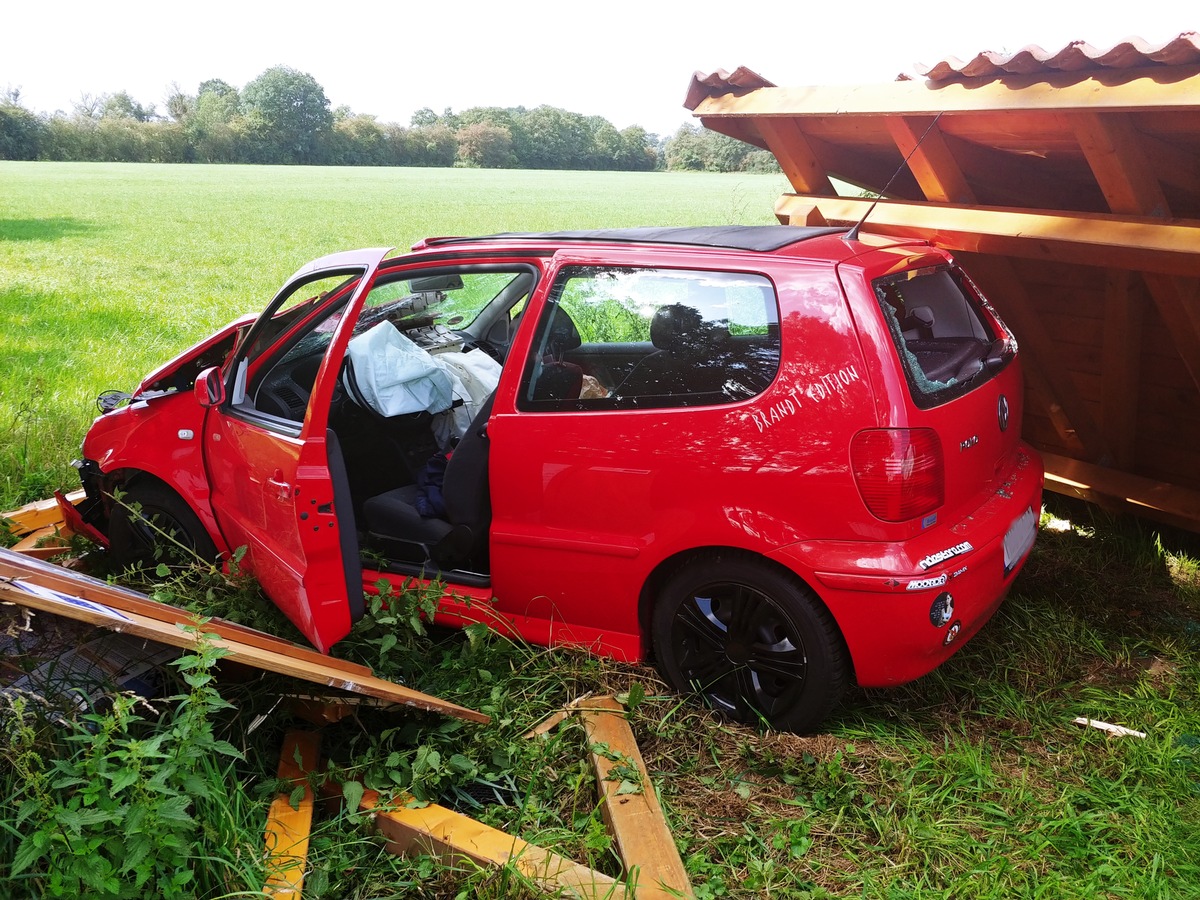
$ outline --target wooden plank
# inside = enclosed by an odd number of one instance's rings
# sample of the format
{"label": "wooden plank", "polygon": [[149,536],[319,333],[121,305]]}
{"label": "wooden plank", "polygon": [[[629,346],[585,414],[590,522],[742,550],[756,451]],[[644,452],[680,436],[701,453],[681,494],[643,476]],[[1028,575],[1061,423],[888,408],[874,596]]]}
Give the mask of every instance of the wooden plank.
{"label": "wooden plank", "polygon": [[1141,298],[1131,293],[1132,273],[1116,270],[1108,272],[1104,298],[1103,365],[1101,369],[1101,427],[1118,466],[1130,470],[1136,463],[1137,418],[1141,381],[1141,358],[1143,313],[1145,306]]}
{"label": "wooden plank", "polygon": [[376,828],[389,839],[388,850],[398,854],[430,854],[449,864],[468,862],[478,866],[495,867],[511,864],[522,875],[552,896],[564,895],[595,900],[619,900],[635,896],[614,878],[438,805],[429,805],[422,808],[385,807],[376,791],[367,790],[360,803],[360,810],[374,814]]}
{"label": "wooden plank", "polygon": [[1074,72],[1040,72],[1029,75],[1007,76],[983,84],[974,81],[933,83],[917,80],[851,85],[762,87],[739,96],[728,94],[704,98],[692,112],[705,118],[767,116],[838,116],[844,121],[859,117],[937,115],[940,111],[950,115],[963,114],[1070,110],[1089,107],[1113,111],[1194,110],[1200,91],[1200,66],[1171,66],[1169,81],[1163,79],[1163,68],[1131,69],[1100,72],[1085,78]]}
{"label": "wooden plank", "polygon": [[[486,715],[373,676],[350,677],[344,671],[305,660],[299,660],[289,652],[294,645],[279,640],[279,649],[266,649],[214,634],[208,641],[213,646],[226,649],[228,660],[337,689],[381,698],[405,706],[478,722],[490,721]],[[15,579],[0,573],[0,598],[28,608],[63,616],[184,649],[194,649],[201,638],[181,628],[191,615],[181,609],[179,623],[169,623],[134,612],[117,610],[76,594],[39,585],[31,579]]]}
{"label": "wooden plank", "polygon": [[[1200,220],[1185,219],[1165,220],[1097,213],[1034,212],[1015,208],[879,201],[863,230],[930,240],[947,249],[1087,265],[1104,269],[1118,268],[1200,278]],[[814,204],[828,222],[851,224],[860,220],[872,201],[858,198],[811,197],[787,194],[776,201],[776,215],[787,215],[793,205],[804,209]]]}
{"label": "wooden plank", "polygon": [[757,121],[757,127],[795,191],[802,193],[831,194],[836,193],[813,147],[806,136],[792,119],[782,118],[765,118]]}
{"label": "wooden plank", "polygon": [[[599,697],[579,709],[587,734],[604,816],[630,880],[636,880],[638,898],[654,898],[658,900],[694,896],[689,879],[666,821],[655,790],[621,704],[613,697]],[[619,794],[621,778],[609,779],[613,768],[619,764],[634,768],[640,777],[640,792]],[[607,753],[597,748],[599,744],[607,747]]]}
{"label": "wooden plank", "polygon": [[[51,498],[45,500],[35,501],[10,512],[0,513],[0,521],[14,535],[23,535],[44,527],[62,523],[62,516],[56,500]],[[77,505],[86,497],[82,489],[65,495],[70,502]]]}
{"label": "wooden plank", "polygon": [[[191,620],[191,613],[173,606],[156,602],[141,593],[100,581],[84,574],[53,565],[26,560],[0,549],[0,576],[28,578],[39,584],[77,596],[125,612],[133,612],[170,624],[185,624]],[[314,649],[283,640],[275,636],[215,617],[209,621],[206,629],[225,638],[262,649],[288,653],[299,662],[307,662],[343,672],[354,679],[373,675],[368,667],[324,655]]]}
{"label": "wooden plank", "polygon": [[265,893],[277,897],[301,897],[313,815],[314,793],[307,780],[308,774],[316,769],[321,737],[315,732],[292,730],[285,735],[277,775],[294,786],[304,786],[304,792],[296,809],[291,805],[291,792],[282,792],[276,795],[269,809],[265,832],[265,839],[267,855]]}
{"label": "wooden plank", "polygon": [[1080,498],[1116,511],[1130,513],[1191,530],[1200,530],[1200,492],[1186,488],[1048,453],[1042,451],[1046,472],[1046,488],[1057,493]]}

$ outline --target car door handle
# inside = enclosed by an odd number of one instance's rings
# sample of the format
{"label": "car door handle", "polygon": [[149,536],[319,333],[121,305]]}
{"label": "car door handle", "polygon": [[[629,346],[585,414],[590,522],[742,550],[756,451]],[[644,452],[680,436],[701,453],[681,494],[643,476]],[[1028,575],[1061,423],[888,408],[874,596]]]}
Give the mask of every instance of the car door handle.
{"label": "car door handle", "polygon": [[291,497],[291,485],[281,480],[282,472],[277,472],[275,476],[266,478],[266,484],[270,489],[275,498],[281,501],[288,501]]}

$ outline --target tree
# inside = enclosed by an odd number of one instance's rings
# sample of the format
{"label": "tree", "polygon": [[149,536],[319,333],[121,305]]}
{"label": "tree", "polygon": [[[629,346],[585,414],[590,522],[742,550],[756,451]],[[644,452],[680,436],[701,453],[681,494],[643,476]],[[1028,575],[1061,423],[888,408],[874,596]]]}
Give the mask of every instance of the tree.
{"label": "tree", "polygon": [[277,66],[267,70],[245,86],[241,94],[242,104],[247,120],[249,136],[254,141],[256,161],[307,164],[320,163],[320,147],[332,133],[333,117],[325,92],[312,76],[285,66]]}
{"label": "tree", "polygon": [[46,126],[39,117],[22,107],[12,99],[0,99],[0,159],[13,160],[33,160],[38,158]]}
{"label": "tree", "polygon": [[410,125],[415,128],[418,127],[428,127],[437,123],[439,118],[437,114],[429,107],[424,107],[414,112],[410,120]]}
{"label": "tree", "polygon": [[468,167],[493,168],[510,167],[514,163],[512,134],[507,127],[480,122],[476,122],[459,129],[456,134],[458,144],[457,155],[458,162]]}
{"label": "tree", "polygon": [[118,119],[126,119],[141,122],[148,122],[155,118],[155,109],[153,105],[145,107],[135,101],[127,91],[122,91],[104,96],[101,111],[101,118]]}

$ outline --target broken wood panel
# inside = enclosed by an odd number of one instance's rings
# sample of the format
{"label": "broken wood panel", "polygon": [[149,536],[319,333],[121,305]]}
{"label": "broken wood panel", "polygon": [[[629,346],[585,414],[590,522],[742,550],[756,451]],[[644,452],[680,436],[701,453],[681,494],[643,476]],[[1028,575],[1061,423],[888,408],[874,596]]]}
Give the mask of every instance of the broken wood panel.
{"label": "broken wood panel", "polygon": [[1065,495],[1077,497],[1111,509],[1145,516],[1191,530],[1200,529],[1200,492],[1183,488],[1178,485],[1159,481],[1043,452],[1042,456],[1046,469],[1046,488]]}
{"label": "broken wood panel", "polygon": [[[61,523],[62,518],[56,499],[35,501],[10,512],[0,513],[0,519],[10,532],[16,535],[23,535],[38,529]],[[67,499],[74,504],[80,503],[85,497],[84,490],[78,490],[66,495]]]}
{"label": "broken wood panel", "polygon": [[[601,795],[602,811],[630,880],[636,879],[638,898],[694,897],[691,885],[666,821],[654,787],[620,703],[612,697],[599,697],[579,709],[589,742],[592,761]],[[610,780],[613,768],[619,764],[632,766],[640,778],[640,792],[619,794],[621,777]],[[601,744],[606,745],[609,753],[620,758],[620,763],[596,747]]]}
{"label": "broken wood panel", "polygon": [[299,898],[302,892],[313,813],[314,793],[307,781],[308,774],[316,769],[321,739],[319,733],[293,730],[285,734],[277,774],[279,778],[295,786],[304,786],[304,792],[296,808],[291,805],[291,792],[282,792],[276,795],[269,809],[265,832],[265,841],[267,853],[265,893],[275,896]]}
{"label": "broken wood panel", "polygon": [[[157,602],[138,592],[103,582],[79,572],[48,564],[29,561],[0,549],[0,576],[27,578],[39,584],[125,612],[133,612],[170,624],[187,624],[193,615],[177,607]],[[324,655],[310,647],[305,647],[233,622],[214,618],[206,626],[206,630],[241,643],[276,652],[287,652],[299,662],[308,662],[345,673],[351,677],[372,676],[368,667]]]}
{"label": "broken wood panel", "polygon": [[[272,650],[241,643],[235,639],[213,635],[208,641],[210,645],[227,650],[227,659],[264,670],[343,690],[381,698],[405,706],[478,722],[490,721],[486,715],[373,676],[350,677],[338,669],[298,660],[287,651],[292,646],[280,640],[281,650]],[[38,585],[30,580],[11,578],[0,572],[0,597],[28,608],[38,610],[141,637],[175,647],[194,649],[201,640],[199,634],[186,631],[181,626],[189,621],[186,611],[176,610],[180,615],[180,623],[169,623],[130,611],[119,611],[87,598]],[[199,631],[209,633],[205,624]]]}
{"label": "broken wood panel", "polygon": [[564,857],[440,806],[431,804],[422,808],[389,807],[382,803],[378,792],[366,790],[360,803],[360,810],[374,814],[376,827],[389,840],[388,849],[397,854],[430,854],[449,864],[460,864],[466,861],[478,866],[497,867],[511,863],[515,870],[545,891],[555,896],[565,895],[594,900],[633,900],[633,894],[615,879]]}

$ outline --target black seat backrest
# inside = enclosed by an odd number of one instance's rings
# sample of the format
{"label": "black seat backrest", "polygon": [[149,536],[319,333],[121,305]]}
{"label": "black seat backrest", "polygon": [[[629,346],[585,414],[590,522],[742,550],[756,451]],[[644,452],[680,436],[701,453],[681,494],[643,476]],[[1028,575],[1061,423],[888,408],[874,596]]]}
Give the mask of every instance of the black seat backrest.
{"label": "black seat backrest", "polygon": [[445,503],[447,520],[453,525],[465,525],[477,536],[482,527],[484,534],[491,515],[488,467],[490,444],[486,431],[495,396],[494,391],[482,405],[462,438],[454,449],[447,464],[443,485],[443,498]]}

